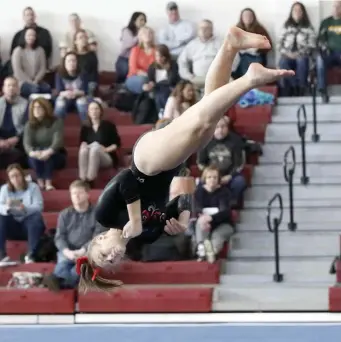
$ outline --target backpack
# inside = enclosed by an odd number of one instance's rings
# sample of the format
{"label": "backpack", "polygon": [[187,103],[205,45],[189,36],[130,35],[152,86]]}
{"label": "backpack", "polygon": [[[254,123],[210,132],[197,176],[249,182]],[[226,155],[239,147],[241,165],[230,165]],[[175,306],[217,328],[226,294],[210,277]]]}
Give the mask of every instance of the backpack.
{"label": "backpack", "polygon": [[51,230],[49,230],[45,233],[44,233],[40,239],[37,247],[36,250],[33,255],[33,259],[37,262],[56,262],[57,260],[57,253],[58,251],[55,245],[54,241],[54,237],[56,233],[55,229]]}
{"label": "backpack", "polygon": [[8,288],[27,289],[31,288],[42,287],[43,274],[36,272],[12,272],[12,277],[9,281],[7,287]]}
{"label": "backpack", "polygon": [[138,97],[138,95],[132,93],[126,89],[121,87],[121,88],[116,89],[113,94],[112,97],[111,101],[108,101],[109,105],[109,107],[114,107],[119,110],[122,111],[126,112],[130,112],[133,110],[134,104],[136,100]]}
{"label": "backpack", "polygon": [[138,125],[147,124],[155,124],[158,120],[158,114],[156,106],[154,99],[150,97],[148,92],[142,92],[144,93],[140,94],[134,104],[132,112],[132,116],[134,124]]}

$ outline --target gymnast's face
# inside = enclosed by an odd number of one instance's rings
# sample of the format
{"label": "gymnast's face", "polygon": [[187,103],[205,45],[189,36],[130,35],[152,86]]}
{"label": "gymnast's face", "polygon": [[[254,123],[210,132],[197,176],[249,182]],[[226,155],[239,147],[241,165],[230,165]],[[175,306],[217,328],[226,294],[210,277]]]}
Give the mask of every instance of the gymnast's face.
{"label": "gymnast's face", "polygon": [[97,265],[101,267],[117,267],[122,260],[124,256],[126,248],[125,244],[121,237],[122,231],[115,229],[109,229],[109,230],[95,237],[95,242],[92,253],[92,258]]}

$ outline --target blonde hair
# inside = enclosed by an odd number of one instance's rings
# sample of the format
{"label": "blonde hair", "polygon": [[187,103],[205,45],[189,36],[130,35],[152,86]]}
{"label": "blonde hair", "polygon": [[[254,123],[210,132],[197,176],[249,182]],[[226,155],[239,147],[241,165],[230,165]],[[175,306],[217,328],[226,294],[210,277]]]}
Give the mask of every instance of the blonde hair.
{"label": "blonde hair", "polygon": [[78,288],[80,292],[85,294],[88,291],[98,291],[111,292],[120,287],[124,284],[118,280],[108,279],[103,277],[98,274],[101,269],[94,260],[94,255],[96,255],[96,247],[98,244],[95,238],[89,243],[88,249],[87,256],[77,260],[77,272],[80,277]]}
{"label": "blonde hair", "polygon": [[218,178],[219,184],[221,180],[221,176],[219,168],[214,165],[211,165],[207,167],[203,170],[201,177],[201,180],[203,184],[205,184],[208,173],[212,172],[216,172],[218,174]]}
{"label": "blonde hair", "polygon": [[151,47],[155,47],[155,33],[153,29],[147,26],[144,26],[140,28],[138,32],[138,39],[140,48],[144,49],[144,43],[142,41],[142,36],[148,33],[149,31],[152,35],[153,36],[152,41],[150,45]]}

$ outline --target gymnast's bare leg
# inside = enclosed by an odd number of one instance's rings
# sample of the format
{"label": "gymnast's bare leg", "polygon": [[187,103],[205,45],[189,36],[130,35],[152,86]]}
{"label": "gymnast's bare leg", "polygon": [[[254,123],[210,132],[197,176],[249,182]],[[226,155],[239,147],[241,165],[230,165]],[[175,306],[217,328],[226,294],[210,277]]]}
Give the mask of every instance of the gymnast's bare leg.
{"label": "gymnast's bare leg", "polygon": [[221,48],[211,65],[206,77],[205,94],[202,99],[167,126],[162,129],[150,132],[142,137],[138,142],[135,148],[134,158],[135,164],[141,173],[151,176],[175,168],[183,162],[191,155],[204,146],[211,140],[217,123],[230,107],[234,105],[243,94],[252,89],[288,76],[293,76],[295,72],[287,70],[272,70],[255,63],[251,65],[244,76],[230,83],[231,69],[233,61],[239,50],[250,48],[271,49],[270,44],[266,37],[246,32],[233,26],[228,32]]}

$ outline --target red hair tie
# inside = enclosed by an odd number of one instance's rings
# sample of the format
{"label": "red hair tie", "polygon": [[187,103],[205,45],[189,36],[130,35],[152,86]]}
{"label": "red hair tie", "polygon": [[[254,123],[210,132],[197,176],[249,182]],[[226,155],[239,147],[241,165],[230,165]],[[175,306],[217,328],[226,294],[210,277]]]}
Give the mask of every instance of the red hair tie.
{"label": "red hair tie", "polygon": [[[76,262],[76,271],[78,275],[81,275],[81,266],[84,264],[89,263],[88,257],[87,256],[83,256],[83,257],[78,258]],[[95,268],[97,269],[93,269],[93,273],[92,280],[93,281],[95,280],[99,273],[99,269]]]}

